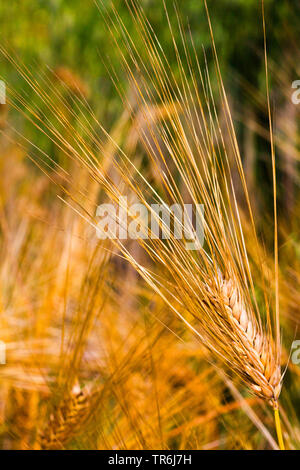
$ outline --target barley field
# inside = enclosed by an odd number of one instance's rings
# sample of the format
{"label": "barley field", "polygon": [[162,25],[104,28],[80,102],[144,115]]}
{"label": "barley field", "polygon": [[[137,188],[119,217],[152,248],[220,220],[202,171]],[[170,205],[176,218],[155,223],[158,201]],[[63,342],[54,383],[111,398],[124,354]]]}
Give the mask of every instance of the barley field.
{"label": "barley field", "polygon": [[300,96],[299,5],[297,1],[225,0],[144,0],[39,1],[1,2],[0,92],[0,450],[296,450],[300,448],[300,248],[299,152]]}

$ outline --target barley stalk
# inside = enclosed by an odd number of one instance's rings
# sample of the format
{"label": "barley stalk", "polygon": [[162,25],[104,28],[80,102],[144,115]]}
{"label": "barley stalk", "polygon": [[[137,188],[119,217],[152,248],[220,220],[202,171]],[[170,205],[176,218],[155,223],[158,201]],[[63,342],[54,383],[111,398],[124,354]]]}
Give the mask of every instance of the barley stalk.
{"label": "barley stalk", "polygon": [[63,449],[68,442],[77,434],[81,426],[87,417],[90,409],[91,397],[91,393],[88,387],[81,389],[79,386],[75,385],[70,393],[65,396],[62,402],[55,411],[51,415],[46,427],[42,432],[40,438],[40,444],[42,449],[56,450]]}
{"label": "barley stalk", "polygon": [[242,297],[240,290],[232,280],[219,276],[220,291],[229,324],[235,338],[232,343],[233,347],[241,361],[241,368],[244,378],[249,384],[253,392],[260,397],[269,400],[274,407],[276,405],[281,389],[281,372],[274,353],[274,346],[270,337],[266,334],[258,323],[255,317],[250,311]]}

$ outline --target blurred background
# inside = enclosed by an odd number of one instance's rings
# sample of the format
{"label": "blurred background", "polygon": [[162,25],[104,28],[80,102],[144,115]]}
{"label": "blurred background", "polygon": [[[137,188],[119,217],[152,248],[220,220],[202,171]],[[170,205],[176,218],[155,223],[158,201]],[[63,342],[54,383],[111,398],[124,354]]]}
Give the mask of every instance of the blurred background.
{"label": "blurred background", "polygon": [[[98,118],[109,128],[120,114],[122,105],[107,71],[107,58],[118,73],[121,69],[120,57],[117,49],[113,48],[102,18],[94,1],[82,2],[75,0],[71,3],[63,0],[40,1],[32,2],[25,0],[21,2],[6,2],[1,5],[1,43],[20,58],[30,69],[47,66],[71,87],[78,87],[84,93]],[[229,98],[249,183],[256,181],[269,181],[270,175],[267,163],[269,150],[267,128],[266,102],[261,3],[257,0],[225,0],[209,3],[217,49],[224,81]],[[274,116],[274,127],[277,139],[281,189],[283,193],[280,199],[281,210],[291,211],[297,197],[295,185],[297,162],[297,123],[300,109],[291,102],[293,80],[299,79],[299,3],[295,0],[274,1],[266,0],[265,6],[272,101]],[[201,56],[204,47],[210,70],[213,66],[209,34],[203,1],[187,0],[178,4],[180,13],[185,22],[186,31],[191,30],[197,53]],[[165,18],[163,1],[143,0],[142,5],[150,22],[163,45],[173,71],[179,73],[168,24]],[[140,42],[137,33],[131,21],[126,2],[120,1],[113,2],[135,42]],[[20,81],[15,70],[8,70],[2,59],[1,64],[1,74],[16,90],[24,89],[24,83]],[[258,186],[257,191],[263,190],[260,206],[271,202],[267,189],[268,185]],[[176,14],[172,1],[166,1],[171,22],[176,22]],[[28,100],[34,99],[32,90],[27,90]],[[110,1],[104,1],[105,6],[110,9]]]}
{"label": "blurred background", "polygon": [[[18,65],[28,70],[66,120],[80,132],[88,108],[126,151],[133,155],[154,183],[156,174],[150,174],[143,150],[138,146],[135,125],[130,123],[112,79],[114,72],[125,95],[134,100],[117,48],[113,46],[102,16],[100,2],[110,12],[116,9],[136,46],[140,46],[140,38],[124,0],[107,1],[11,0],[0,4],[1,39],[0,78],[7,86],[7,96],[21,97],[17,107],[7,103],[0,106],[0,189],[1,309],[0,338],[7,346],[7,364],[0,367],[0,447],[7,449],[117,448],[184,449],[265,449],[276,448],[272,415],[261,403],[212,367],[211,360],[187,330],[167,311],[160,298],[141,282],[134,270],[91,242],[84,222],[56,198],[60,191],[31,161],[51,155],[50,170],[57,164],[77,174],[59,147],[27,118],[25,112],[28,105],[43,119],[47,109],[44,101],[20,73]],[[266,249],[266,272],[272,270],[273,216],[272,178],[261,6],[260,0],[221,0],[208,3],[221,70],[235,127],[258,229],[263,235],[262,249]],[[277,163],[279,223],[281,302],[283,321],[285,366],[300,317],[299,150],[299,128],[300,104],[292,102],[292,83],[300,78],[300,3],[295,0],[265,0],[270,95]],[[213,90],[218,88],[206,13],[202,0],[177,0],[177,6],[187,34],[191,33],[201,64],[207,62]],[[282,399],[284,436],[289,448],[300,448],[300,367],[290,362]],[[139,0],[161,44],[175,77],[181,77],[163,5],[161,0]],[[173,1],[165,0],[171,24],[178,24]],[[216,105],[220,126],[225,129],[225,117],[216,97]],[[76,96],[86,104],[79,120],[77,116]],[[93,187],[89,185],[89,196],[101,197]],[[179,52],[183,53],[183,45],[178,41]],[[61,97],[67,106],[60,108]]]}

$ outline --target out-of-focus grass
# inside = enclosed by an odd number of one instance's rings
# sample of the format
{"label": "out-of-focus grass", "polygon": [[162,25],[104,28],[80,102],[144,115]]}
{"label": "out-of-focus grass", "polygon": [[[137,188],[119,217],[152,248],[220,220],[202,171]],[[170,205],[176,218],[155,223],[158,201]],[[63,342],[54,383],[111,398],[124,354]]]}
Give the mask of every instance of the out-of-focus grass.
{"label": "out-of-focus grass", "polygon": [[[1,448],[95,448],[102,449],[173,448],[180,449],[203,448],[272,448],[272,441],[257,429],[257,421],[272,429],[272,417],[255,397],[238,398],[218,374],[199,344],[171,314],[158,296],[153,294],[118,256],[110,253],[111,246],[97,247],[93,236],[72,210],[53,197],[49,178],[34,172],[26,163],[26,153],[4,139],[3,146],[9,158],[1,158],[1,229],[1,339],[7,344],[7,364],[0,367],[2,403],[1,410]],[[290,417],[284,423],[288,445],[292,448],[298,445],[297,384],[300,379],[297,367],[290,364],[287,383],[282,394]],[[290,312],[299,313],[287,287],[283,292],[285,334],[292,334],[294,323],[288,319]],[[246,403],[256,412],[256,420],[248,413]],[[80,387],[84,399],[75,401]],[[75,409],[69,412],[66,403]]]}

